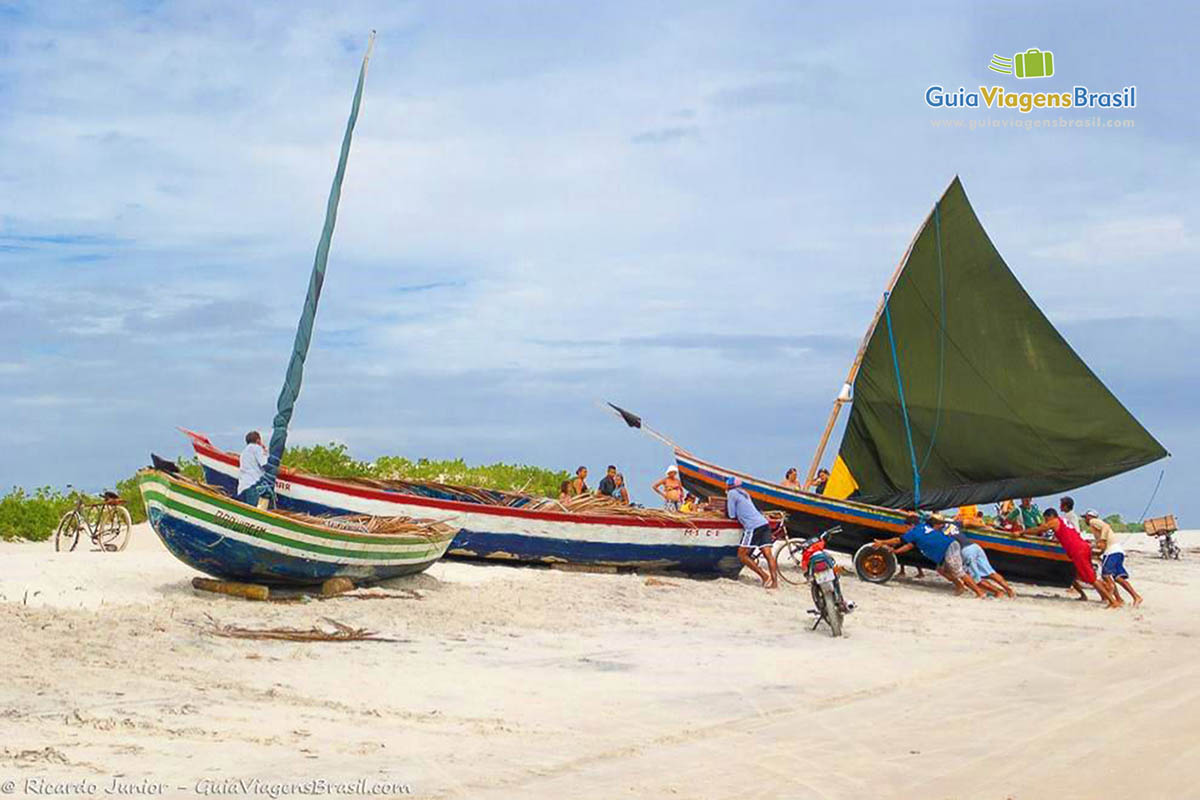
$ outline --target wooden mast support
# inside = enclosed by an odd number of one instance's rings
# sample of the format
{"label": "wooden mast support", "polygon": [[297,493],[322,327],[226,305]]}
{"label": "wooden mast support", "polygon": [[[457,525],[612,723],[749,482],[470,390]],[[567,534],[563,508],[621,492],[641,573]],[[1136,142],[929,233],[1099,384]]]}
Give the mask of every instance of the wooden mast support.
{"label": "wooden mast support", "polygon": [[888,282],[869,326],[861,342],[843,385],[833,404],[832,410],[810,465],[804,486],[809,485],[814,479],[843,406],[852,401],[852,388],[864,357],[865,351],[883,313],[886,302],[905,266],[917,239],[928,223],[937,207],[937,203],[917,230]]}

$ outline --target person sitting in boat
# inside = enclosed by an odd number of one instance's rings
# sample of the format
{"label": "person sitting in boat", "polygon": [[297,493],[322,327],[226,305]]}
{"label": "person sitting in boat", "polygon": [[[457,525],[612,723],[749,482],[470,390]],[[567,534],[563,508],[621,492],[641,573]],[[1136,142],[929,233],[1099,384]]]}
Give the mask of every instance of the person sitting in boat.
{"label": "person sitting in boat", "polygon": [[576,471],[575,476],[569,482],[569,492],[571,496],[576,496],[586,494],[589,490],[586,480],[588,473],[586,466],[579,466]]}
{"label": "person sitting in boat", "polygon": [[1102,519],[1096,510],[1088,509],[1083,518],[1087,527],[1094,534],[1096,549],[1101,555],[1101,578],[1106,584],[1116,599],[1121,601],[1117,585],[1124,589],[1130,596],[1135,607],[1140,605],[1143,599],[1131,585],[1125,565],[1125,553],[1122,539],[1106,521]]}
{"label": "person sitting in boat", "polygon": [[[770,526],[767,520],[754,504],[749,495],[742,486],[741,479],[731,475],[726,481],[726,513],[728,518],[737,520],[743,528],[743,534],[738,550],[739,561],[754,572],[762,580],[764,588],[773,589],[778,587],[778,566],[771,546],[772,536]],[[768,570],[764,571],[757,563],[757,557],[760,552],[767,560]]]}
{"label": "person sitting in boat", "polygon": [[1043,515],[1036,503],[1033,502],[1032,498],[1027,497],[1021,499],[1018,510],[1020,517],[1022,528],[1026,530],[1038,527],[1043,524]]}
{"label": "person sitting in boat", "polygon": [[678,476],[678,469],[676,465],[672,465],[667,468],[665,477],[661,478],[652,485],[652,489],[663,499],[665,509],[669,511],[679,511],[684,498],[684,488]]}
{"label": "person sitting in boat", "polygon": [[1070,526],[1084,533],[1084,528],[1081,524],[1079,516],[1074,510],[1074,499],[1069,496],[1065,496],[1060,499],[1059,508],[1059,516],[1063,518]]}
{"label": "person sitting in boat", "polygon": [[1069,526],[1064,519],[1060,517],[1055,509],[1051,508],[1044,511],[1045,523],[1022,531],[1017,535],[1029,537],[1051,532],[1066,552],[1074,567],[1075,573],[1073,587],[1083,601],[1087,599],[1081,584],[1090,584],[1096,589],[1109,608],[1116,608],[1120,604],[1109,591],[1105,583],[1098,579],[1092,564],[1092,549],[1083,539],[1078,530]]}
{"label": "person sitting in boat", "polygon": [[813,479],[805,484],[802,490],[818,494],[823,494],[830,475],[829,470],[821,467]]}
{"label": "person sitting in boat", "polygon": [[613,489],[610,495],[613,499],[625,505],[630,505],[630,499],[623,474],[619,473],[615,473],[613,477]]}
{"label": "person sitting in boat", "polygon": [[912,526],[901,536],[883,540],[875,539],[875,545],[888,548],[898,555],[916,548],[935,565],[938,573],[955,585],[955,594],[961,594],[969,587],[979,599],[986,595],[964,569],[961,546],[958,542],[945,535],[943,531],[946,521],[938,516],[930,516],[928,524],[916,514],[910,514],[905,520]]}
{"label": "person sitting in boat", "polygon": [[798,480],[798,473],[797,468],[793,467],[788,469],[782,482],[782,486],[789,489],[796,490],[800,490],[801,486]]}
{"label": "person sitting in boat", "polygon": [[698,497],[691,493],[687,493],[683,502],[680,507],[680,511],[684,513],[694,513],[700,511],[700,501]]}
{"label": "person sitting in boat", "polygon": [[597,490],[599,494],[612,497],[616,486],[615,479],[617,475],[617,467],[614,465],[608,465],[605,477],[601,480]]}
{"label": "person sitting in boat", "polygon": [[1009,532],[1016,532],[1022,530],[1023,527],[1020,521],[1020,511],[1011,500],[1006,500],[998,504],[997,510],[996,525],[1002,530]]}
{"label": "person sitting in boat", "polygon": [[571,480],[563,480],[560,486],[559,503],[564,502],[570,499],[572,495],[571,490]]}

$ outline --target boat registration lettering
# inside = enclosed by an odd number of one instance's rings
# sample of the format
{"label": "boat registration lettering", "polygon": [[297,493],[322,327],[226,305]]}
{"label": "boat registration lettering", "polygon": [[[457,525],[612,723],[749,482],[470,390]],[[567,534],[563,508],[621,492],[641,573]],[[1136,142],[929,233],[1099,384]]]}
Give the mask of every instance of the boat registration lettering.
{"label": "boat registration lettering", "polygon": [[257,534],[266,533],[266,528],[261,526],[250,524],[226,512],[218,510],[215,515],[218,521],[232,529],[247,533]]}

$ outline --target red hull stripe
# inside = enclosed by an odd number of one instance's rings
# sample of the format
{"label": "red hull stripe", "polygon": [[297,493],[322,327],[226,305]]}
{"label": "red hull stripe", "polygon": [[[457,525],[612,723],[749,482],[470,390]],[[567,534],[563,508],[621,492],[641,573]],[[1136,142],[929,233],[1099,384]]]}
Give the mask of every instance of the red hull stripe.
{"label": "red hull stripe", "polygon": [[[402,498],[403,504],[463,512],[563,523],[572,523],[631,528],[681,528],[683,524],[666,520],[642,519],[634,517],[531,510],[439,499],[407,494],[398,497],[397,493],[378,490],[332,479],[298,473],[285,468],[280,470],[278,479],[284,481],[334,493],[387,502],[395,502]],[[219,451],[197,435],[192,437],[193,449],[199,454],[237,469],[240,457],[234,453]],[[701,524],[705,529],[740,529],[740,525],[734,520],[704,519]]]}

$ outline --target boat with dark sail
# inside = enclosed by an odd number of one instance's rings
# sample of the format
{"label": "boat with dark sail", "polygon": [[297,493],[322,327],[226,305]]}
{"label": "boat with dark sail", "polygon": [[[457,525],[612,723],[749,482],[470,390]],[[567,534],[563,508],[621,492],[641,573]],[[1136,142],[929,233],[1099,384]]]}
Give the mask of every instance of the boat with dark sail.
{"label": "boat with dark sail", "polygon": [[[221,579],[278,584],[315,584],[339,576],[357,582],[372,581],[423,570],[442,557],[457,531],[438,522],[413,520],[392,514],[386,518],[341,514],[315,516],[266,508],[234,498],[238,485],[204,485],[181,477],[174,465],[156,459],[155,467],[138,473],[138,482],[152,528],[172,554],[191,567]],[[351,142],[359,112],[374,36],[372,32],[360,69],[304,303],[277,408],[264,475],[256,488],[269,498],[274,495],[289,426],[299,393],[323,284]]]}
{"label": "boat with dark sail", "polygon": [[[831,545],[857,553],[856,564],[864,577],[882,577],[887,564],[875,548],[862,548],[876,538],[888,538],[906,529],[905,510],[934,510],[1060,493],[1141,467],[1169,455],[1072,349],[1024,290],[983,229],[957,176],[923,222],[892,277],[838,395],[807,474],[812,481],[843,406],[851,406],[839,450],[822,494],[799,491],[703,460],[675,445],[675,454],[683,482],[690,491],[706,497],[723,494],[727,477],[738,476],[760,507],[788,512],[789,533],[809,537],[835,523],[845,531]],[[968,526],[965,533],[985,548],[996,568],[1011,578],[1068,586],[1074,573],[1065,552],[1053,541],[1024,538],[983,526]],[[641,427],[641,418],[622,410],[628,425]]]}

